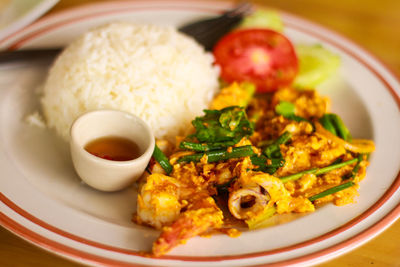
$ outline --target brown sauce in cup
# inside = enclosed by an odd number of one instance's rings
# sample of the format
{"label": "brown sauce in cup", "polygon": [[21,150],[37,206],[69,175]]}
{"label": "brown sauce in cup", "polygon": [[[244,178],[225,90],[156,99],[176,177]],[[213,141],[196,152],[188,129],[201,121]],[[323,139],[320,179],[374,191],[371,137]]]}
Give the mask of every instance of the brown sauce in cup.
{"label": "brown sauce in cup", "polygon": [[108,136],[109,137],[104,137],[98,138],[90,142],[83,148],[87,151],[93,155],[105,159],[115,161],[127,161],[132,160],[137,158],[141,155],[139,146],[134,142],[128,138]]}

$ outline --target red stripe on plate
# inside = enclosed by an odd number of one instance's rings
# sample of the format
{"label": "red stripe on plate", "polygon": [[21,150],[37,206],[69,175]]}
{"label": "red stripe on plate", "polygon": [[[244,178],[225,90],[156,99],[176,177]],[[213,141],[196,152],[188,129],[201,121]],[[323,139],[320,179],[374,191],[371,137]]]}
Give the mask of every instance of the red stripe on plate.
{"label": "red stripe on plate", "polygon": [[[53,22],[52,25],[55,25],[54,21],[59,21],[55,24],[63,23],[68,24],[68,20],[74,22],[91,17],[95,17],[112,13],[120,13],[128,9],[135,10],[169,10],[203,11],[205,12],[217,14],[222,12],[228,8],[232,7],[236,4],[231,1],[220,1],[216,3],[213,3],[213,8],[182,6],[182,1],[168,1],[158,0],[144,1],[136,0],[134,1],[117,1],[98,3],[88,3],[46,16],[35,22],[21,29],[1,40],[0,41],[0,46],[13,38],[22,34],[27,33],[24,37],[33,35],[39,32],[44,28],[48,27],[48,22]],[[194,4],[204,4],[204,1],[189,0],[185,0],[185,3]],[[8,47],[9,50],[19,48],[16,44],[23,40],[14,40],[14,44],[10,46],[16,46],[15,48]],[[150,3],[158,5],[156,6],[139,7],[144,4],[147,5]]]}
{"label": "red stripe on plate", "polygon": [[1,212],[0,213],[0,222],[3,227],[11,231],[16,234],[20,237],[37,245],[47,250],[55,252],[72,258],[79,259],[86,261],[86,263],[99,264],[110,266],[120,266],[122,267],[127,266],[131,267],[135,266],[140,267],[144,266],[148,267],[150,265],[140,265],[113,260],[101,257],[84,252],[78,250],[64,245],[42,236],[34,232],[18,223]]}
{"label": "red stripe on plate", "polygon": [[[113,14],[117,14],[128,13],[134,11],[160,10],[160,7],[130,7],[122,10],[103,11],[98,13],[92,14],[79,18],[75,18],[59,22],[43,28],[28,35],[22,38],[13,44],[8,47],[8,50],[15,50],[19,49],[22,45],[31,40],[34,39],[62,26],[64,26],[89,19],[101,16],[105,16]],[[172,7],[166,7],[161,10],[181,10],[190,11],[188,10],[198,11],[211,12],[216,13],[215,9],[200,8],[176,7],[170,6]]]}
{"label": "red stripe on plate", "polygon": [[[359,244],[367,241],[374,236],[388,227],[399,217],[400,211],[400,203],[397,206],[378,222],[368,228],[355,236],[340,243],[316,252],[301,257],[270,264],[267,266],[287,266],[302,263],[311,262],[346,248],[354,248]],[[119,262],[90,254],[71,248],[42,236],[17,223],[2,213],[0,213],[0,223],[9,230],[26,239],[46,249],[72,258],[85,260],[112,266]],[[233,256],[208,257],[164,256],[158,259],[180,260],[191,261],[214,261],[243,259],[256,257],[267,256],[296,249],[316,243],[347,230],[367,217],[383,204],[389,196],[382,198],[372,207],[368,210],[368,214],[364,213],[345,225],[317,238],[295,245],[284,248],[264,252]],[[0,200],[10,208],[28,220],[52,232],[81,243],[111,251],[138,256],[148,257],[141,253],[125,250],[104,245],[78,237],[59,229],[44,222],[28,213],[16,205],[0,192]],[[392,184],[399,187],[400,179],[400,174],[397,178],[397,184]],[[138,266],[136,265],[123,263],[125,264],[120,266]],[[378,203],[383,202],[377,207]]]}

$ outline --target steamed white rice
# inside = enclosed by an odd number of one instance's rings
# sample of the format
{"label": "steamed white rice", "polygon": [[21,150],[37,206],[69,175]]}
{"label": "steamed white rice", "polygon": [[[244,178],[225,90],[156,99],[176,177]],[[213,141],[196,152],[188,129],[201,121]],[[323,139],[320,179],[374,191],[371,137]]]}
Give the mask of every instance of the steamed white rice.
{"label": "steamed white rice", "polygon": [[137,115],[143,119],[149,124],[157,138],[172,138],[188,129],[191,121],[196,115],[202,114],[202,109],[207,108],[218,87],[218,69],[213,66],[213,57],[192,39],[178,32],[174,28],[151,25],[140,25],[125,23],[114,23],[93,30],[85,34],[68,46],[57,59],[51,69],[44,86],[42,105],[47,125],[57,131],[64,139],[69,140],[69,130],[72,123],[79,115],[91,110],[110,108],[126,111]]}

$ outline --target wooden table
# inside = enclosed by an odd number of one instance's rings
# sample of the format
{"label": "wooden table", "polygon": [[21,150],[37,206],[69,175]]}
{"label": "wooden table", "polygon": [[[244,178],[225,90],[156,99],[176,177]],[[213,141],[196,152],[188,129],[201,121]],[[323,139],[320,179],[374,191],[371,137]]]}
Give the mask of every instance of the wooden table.
{"label": "wooden table", "polygon": [[[331,1],[325,0],[274,0],[262,1],[258,0],[253,2],[262,3],[298,15],[326,26],[348,37],[376,55],[396,73],[400,75],[400,0],[335,0]],[[396,221],[390,228],[374,239],[362,246],[348,253],[318,266],[322,267],[347,266],[400,266],[400,221]],[[22,240],[0,227],[0,266],[76,266],[80,265],[49,253]],[[48,12],[49,14],[85,3],[101,1],[87,0],[61,0],[53,9]]]}

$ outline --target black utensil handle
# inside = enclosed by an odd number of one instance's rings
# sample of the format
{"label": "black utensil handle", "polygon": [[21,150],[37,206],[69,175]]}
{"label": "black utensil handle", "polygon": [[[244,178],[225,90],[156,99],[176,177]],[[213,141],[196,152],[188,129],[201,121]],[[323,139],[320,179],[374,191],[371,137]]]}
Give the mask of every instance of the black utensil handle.
{"label": "black utensil handle", "polygon": [[43,59],[50,59],[54,58],[59,54],[60,54],[63,49],[62,47],[57,47],[53,48],[36,48],[28,49],[14,50],[10,50],[0,51],[0,64],[7,63],[9,63],[21,61],[27,61]]}
{"label": "black utensil handle", "polygon": [[62,50],[62,48],[36,48],[34,49],[19,50],[9,51],[1,51],[0,54],[0,64],[4,63],[8,63],[16,61],[21,61],[21,60],[25,61],[41,59],[48,59],[56,57]]}

